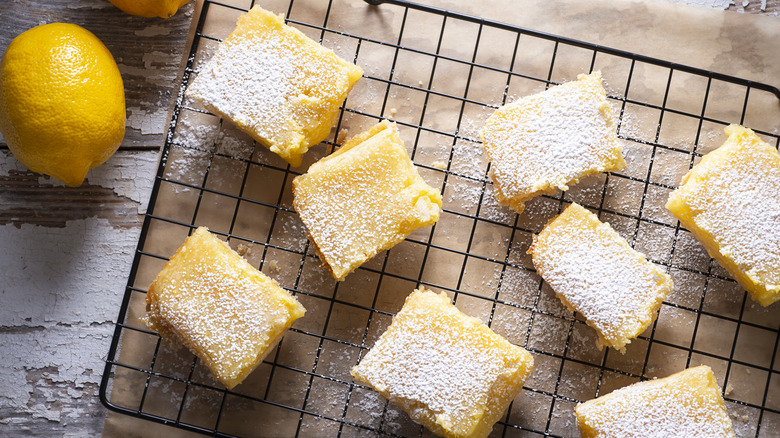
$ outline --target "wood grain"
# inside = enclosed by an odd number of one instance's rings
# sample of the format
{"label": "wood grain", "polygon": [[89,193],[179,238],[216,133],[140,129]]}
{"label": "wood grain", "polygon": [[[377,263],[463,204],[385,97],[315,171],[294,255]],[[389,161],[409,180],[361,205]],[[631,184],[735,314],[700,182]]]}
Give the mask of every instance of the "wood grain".
{"label": "wood grain", "polygon": [[[81,187],[67,187],[56,181],[25,169],[26,170],[12,170],[5,174],[0,174],[0,225],[12,224],[17,227],[23,224],[30,224],[54,227],[64,227],[68,221],[84,219],[92,216],[107,219],[114,227],[127,228],[140,227],[144,216],[138,213],[139,202],[117,195],[112,188],[90,183],[89,175]],[[152,178],[157,165],[147,165],[148,178]],[[120,149],[116,155],[120,156],[140,151]],[[0,151],[0,155],[11,155],[7,149]],[[0,160],[7,159],[13,161],[13,157],[0,156]],[[150,150],[153,156],[157,158],[157,151]]]}

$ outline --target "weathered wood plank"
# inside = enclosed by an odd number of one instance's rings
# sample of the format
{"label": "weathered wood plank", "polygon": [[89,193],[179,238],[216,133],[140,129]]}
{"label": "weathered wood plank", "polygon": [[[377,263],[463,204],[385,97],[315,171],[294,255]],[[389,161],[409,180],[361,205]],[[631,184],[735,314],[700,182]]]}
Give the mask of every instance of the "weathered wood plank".
{"label": "weathered wood plank", "polygon": [[735,0],[733,5],[729,6],[728,11],[738,11],[751,14],[772,15],[780,14],[780,1],[776,0],[766,0],[764,9],[760,0],[750,0],[747,6],[743,6],[743,0]]}
{"label": "weathered wood plank", "polygon": [[13,158],[8,150],[0,150],[0,225],[13,224],[18,228],[23,224],[41,225],[51,227],[64,227],[68,221],[97,217],[107,220],[115,228],[138,228],[143,219],[142,215],[158,162],[158,151],[119,151],[104,165],[90,171],[84,184],[79,187],[66,187],[56,180],[27,170]]}
{"label": "weathered wood plank", "polygon": [[100,218],[89,218],[71,222],[64,228],[34,226],[23,223],[20,228],[0,225],[0,259],[3,269],[0,282],[0,376],[0,437],[90,437],[99,436],[106,410],[99,402],[98,387],[116,316],[139,233],[139,228],[121,229]]}

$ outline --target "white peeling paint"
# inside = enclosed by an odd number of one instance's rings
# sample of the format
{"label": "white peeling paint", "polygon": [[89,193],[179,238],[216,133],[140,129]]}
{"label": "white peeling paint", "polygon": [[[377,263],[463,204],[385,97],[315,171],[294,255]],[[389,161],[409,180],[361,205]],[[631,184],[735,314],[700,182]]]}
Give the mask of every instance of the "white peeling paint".
{"label": "white peeling paint", "polygon": [[144,81],[159,89],[166,88],[177,79],[178,67],[183,59],[179,56],[172,56],[171,53],[158,51],[155,51],[142,54],[143,66],[137,65],[129,65],[124,62],[138,62],[134,59],[128,61],[118,56],[116,59],[119,70],[123,77],[135,76],[142,77]]}
{"label": "white peeling paint", "polygon": [[104,164],[93,169],[88,174],[86,179],[90,184],[112,189],[118,195],[134,201],[138,203],[138,214],[145,214],[154,179],[155,172],[159,159],[159,151],[141,151],[139,152],[125,152],[117,153]]}
{"label": "white peeling paint", "polygon": [[79,399],[93,396],[102,375],[105,358],[113,331],[113,324],[104,323],[90,326],[81,325],[62,327],[53,326],[29,333],[3,333],[0,343],[0,383],[5,389],[0,396],[0,410],[12,409],[16,414],[25,414],[35,418],[45,418],[51,421],[60,421],[71,415],[78,415],[84,410],[74,407],[80,404]]}
{"label": "white peeling paint", "polygon": [[706,7],[716,9],[727,9],[731,5],[735,5],[734,1],[730,0],[661,0],[673,3],[685,4],[688,5]]}
{"label": "white peeling paint", "polygon": [[[106,4],[102,2],[92,0],[94,1],[88,1],[70,2],[65,6],[69,9],[78,10],[90,9],[92,10],[99,9],[106,9]],[[24,3],[24,1],[21,2]]]}
{"label": "white peeling paint", "polygon": [[25,166],[16,159],[9,150],[0,150],[0,176],[7,176],[11,174],[11,172],[25,172],[29,169]]}
{"label": "white peeling paint", "polygon": [[[118,195],[138,203],[138,214],[145,214],[149,197],[154,180],[155,171],[159,160],[159,151],[118,151],[107,162],[89,171],[85,179],[89,184],[111,189]],[[11,151],[0,151],[0,176],[7,176],[14,172],[28,172],[27,168],[12,156]],[[38,183],[43,186],[64,187],[63,183],[51,177],[41,174],[38,179]]]}
{"label": "white peeling paint", "polygon": [[144,53],[142,59],[144,63],[144,67],[148,69],[154,67],[154,64],[163,65],[179,65],[179,61],[182,60],[171,56],[170,53],[157,51],[150,52]]}
{"label": "white peeling paint", "polygon": [[0,326],[9,327],[48,326],[52,324],[82,324],[101,323],[112,320],[115,316],[138,236],[139,230],[114,229],[106,219],[90,218],[83,220],[69,221],[64,228],[52,228],[23,224],[18,228],[12,225],[0,226],[0,240],[5,248],[15,248],[12,253],[0,252],[0,260],[5,272],[13,274],[0,276],[0,294],[3,304],[0,308]]}
{"label": "white peeling paint", "polygon": [[49,228],[23,224],[20,229],[10,225],[0,226],[0,240],[5,248],[16,248],[12,253],[0,252],[0,262],[6,274],[0,278],[0,354],[0,412],[13,413],[13,418],[6,418],[8,423],[24,421],[23,417],[44,418],[54,422],[76,420],[84,411],[82,399],[95,401],[95,392],[101,376],[105,357],[139,235],[140,229],[114,229],[106,219],[91,218],[67,223],[65,228]]}
{"label": "white peeling paint", "polygon": [[[0,430],[23,431],[36,420],[50,423],[45,429],[58,436],[77,424],[90,430],[102,424],[102,418],[94,417],[95,412],[104,412],[98,406],[97,391],[116,318],[139,235],[140,228],[116,229],[105,219],[91,218],[67,222],[64,228],[49,228],[25,224],[18,228],[12,225],[0,226],[0,246],[15,250],[0,253],[0,266],[4,267],[0,280],[0,388]],[[145,212],[159,157],[158,151],[120,151],[102,165],[90,171],[86,178],[89,184],[110,188],[118,195],[137,204],[139,213]],[[8,150],[0,152],[0,176],[29,172]],[[41,175],[38,180],[41,185],[63,185],[55,179]]]}
{"label": "white peeling paint", "polygon": [[167,117],[168,113],[167,109],[163,108],[150,113],[138,107],[128,107],[127,109],[129,113],[127,120],[127,126],[139,130],[143,135],[152,134],[164,134],[168,124]]}

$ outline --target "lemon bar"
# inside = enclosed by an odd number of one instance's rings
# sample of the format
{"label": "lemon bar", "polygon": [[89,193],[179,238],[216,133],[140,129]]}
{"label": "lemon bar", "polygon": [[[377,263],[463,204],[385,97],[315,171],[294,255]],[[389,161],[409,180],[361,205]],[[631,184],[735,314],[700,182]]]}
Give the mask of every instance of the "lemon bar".
{"label": "lemon bar", "polygon": [[347,142],[337,151],[313,164],[306,173],[293,179],[294,207],[300,216],[321,259],[330,269],[334,277],[341,282],[349,273],[382,250],[389,249],[418,228],[432,225],[438,220],[442,203],[439,191],[425,183],[410,160],[394,123],[383,121]]}
{"label": "lemon bar", "polygon": [[189,237],[165,265],[147,291],[147,309],[144,322],[163,337],[181,342],[203,361],[216,379],[230,389],[240,383],[262,360],[271,350],[294,321],[304,315],[305,308],[273,280],[254,268],[225,243],[217,238],[204,227],[200,227]]}
{"label": "lemon bar", "polygon": [[665,378],[637,383],[578,405],[575,410],[579,430],[582,438],[662,438],[675,437],[698,438],[726,438],[735,436],[721,393],[711,369],[707,366],[698,366],[672,375]]}
{"label": "lemon bar", "polygon": [[391,325],[351,373],[355,380],[370,386],[392,402],[404,409],[412,419],[440,436],[464,438],[486,437],[522,387],[533,366],[533,356],[523,348],[513,345],[475,318],[467,316],[452,305],[446,294],[438,294],[420,289],[408,296],[402,309],[393,319]]}
{"label": "lemon bar", "polygon": [[729,137],[721,147],[709,153],[683,177],[680,187],[670,194],[666,207],[704,246],[710,255],[714,258],[763,306],[768,306],[780,299],[780,155],[777,150],[762,140],[751,130],[738,125],[730,125],[724,129]]}
{"label": "lemon bar", "polygon": [[606,223],[602,223],[594,214],[577,204],[571,204],[560,215],[550,222],[534,240],[529,252],[536,270],[569,309],[580,313],[585,317],[586,323],[595,329],[599,337],[599,349],[606,345],[625,353],[625,346],[646,329],[655,319],[663,300],[673,288],[673,280],[661,268],[646,260],[644,256],[630,247],[626,241]]}
{"label": "lemon bar", "polygon": [[494,183],[496,196],[500,204],[509,206],[519,213],[523,211],[525,202],[538,195],[554,193],[555,189],[565,190],[581,178],[600,172],[622,169],[625,165],[620,144],[618,140],[612,110],[601,82],[600,71],[587,75],[579,75],[577,80],[553,87],[543,92],[522,98],[510,104],[498,108],[487,120],[481,134],[484,147],[491,164],[491,177]]}
{"label": "lemon bar", "polygon": [[283,18],[255,5],[247,14],[241,16],[234,31],[218,47],[216,53],[202,69],[185,94],[199,101],[210,111],[232,122],[259,142],[294,166],[299,166],[303,155],[310,147],[325,139],[337,120],[339,108],[352,87],[362,77],[362,69],[342,59],[333,52],[310,39],[298,30],[284,24]]}

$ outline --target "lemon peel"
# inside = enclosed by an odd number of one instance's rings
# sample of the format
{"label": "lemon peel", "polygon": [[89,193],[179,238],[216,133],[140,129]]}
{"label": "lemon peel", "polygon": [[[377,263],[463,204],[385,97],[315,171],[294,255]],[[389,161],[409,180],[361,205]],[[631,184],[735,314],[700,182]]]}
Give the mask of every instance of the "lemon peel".
{"label": "lemon peel", "polygon": [[103,163],[117,150],[124,136],[126,119],[124,87],[119,70],[110,52],[95,35],[78,25],[62,23],[51,23],[33,28],[17,36],[8,47],[0,62],[0,131],[15,157],[33,171],[53,176],[69,186],[81,185],[88,170]]}
{"label": "lemon peel", "polygon": [[108,0],[114,5],[126,13],[133,15],[150,18],[155,17],[168,18],[174,15],[178,9],[191,0]]}

